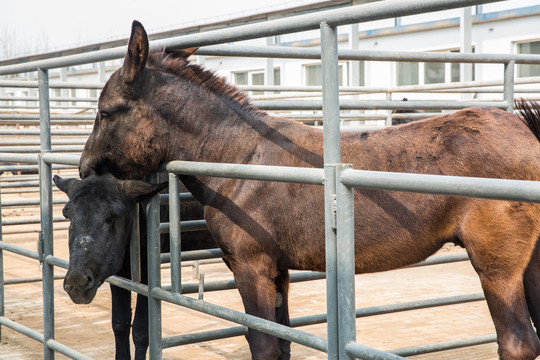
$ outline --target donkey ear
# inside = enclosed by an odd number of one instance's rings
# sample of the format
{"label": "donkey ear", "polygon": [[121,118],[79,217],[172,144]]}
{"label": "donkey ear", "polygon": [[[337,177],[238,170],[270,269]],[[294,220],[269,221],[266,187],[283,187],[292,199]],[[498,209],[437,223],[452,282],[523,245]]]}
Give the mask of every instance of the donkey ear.
{"label": "donkey ear", "polygon": [[127,52],[122,69],[122,76],[127,83],[131,83],[136,79],[137,75],[141,73],[145,66],[149,55],[149,45],[147,33],[141,23],[135,20],[132,25],[132,29]]}
{"label": "donkey ear", "polygon": [[75,187],[75,185],[81,180],[79,180],[72,178],[68,179],[64,179],[57,175],[53,176],[53,180],[56,185],[59,189],[65,193],[70,197]]}
{"label": "donkey ear", "polygon": [[125,180],[121,182],[121,189],[124,196],[125,197],[136,202],[143,201],[150,198],[168,186],[168,182],[166,182],[155,185],[143,181],[133,180]]}
{"label": "donkey ear", "polygon": [[195,47],[191,48],[179,50],[179,52],[183,58],[187,59],[187,58],[195,53],[199,48],[198,47]]}

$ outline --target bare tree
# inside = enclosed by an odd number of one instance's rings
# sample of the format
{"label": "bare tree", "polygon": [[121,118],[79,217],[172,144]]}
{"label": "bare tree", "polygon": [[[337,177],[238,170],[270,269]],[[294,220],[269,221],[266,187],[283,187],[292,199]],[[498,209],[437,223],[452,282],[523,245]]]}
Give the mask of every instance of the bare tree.
{"label": "bare tree", "polygon": [[44,52],[48,47],[48,39],[47,32],[43,31],[37,31],[30,36],[17,32],[15,28],[4,25],[0,27],[0,60],[4,60],[26,55]]}

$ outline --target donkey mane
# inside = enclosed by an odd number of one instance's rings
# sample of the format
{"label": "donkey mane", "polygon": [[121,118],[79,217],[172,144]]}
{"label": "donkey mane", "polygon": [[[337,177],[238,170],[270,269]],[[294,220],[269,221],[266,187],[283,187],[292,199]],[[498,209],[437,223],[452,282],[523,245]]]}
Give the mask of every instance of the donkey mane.
{"label": "donkey mane", "polygon": [[540,140],[540,104],[537,102],[524,99],[515,100],[515,108],[519,111],[518,115],[525,123],[534,135]]}
{"label": "donkey mane", "polygon": [[234,104],[250,114],[267,115],[251,104],[248,96],[234,85],[229,84],[225,78],[214,73],[214,71],[208,70],[197,64],[190,63],[187,59],[191,53],[183,50],[171,51],[162,50],[151,53],[148,59],[148,66],[165,72],[171,73],[207,89],[220,97],[230,104]]}

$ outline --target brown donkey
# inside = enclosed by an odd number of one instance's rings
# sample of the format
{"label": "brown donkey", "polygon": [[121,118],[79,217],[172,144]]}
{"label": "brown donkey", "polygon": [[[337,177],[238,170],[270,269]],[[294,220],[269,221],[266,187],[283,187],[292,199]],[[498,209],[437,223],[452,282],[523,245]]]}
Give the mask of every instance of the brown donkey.
{"label": "brown donkey", "polygon": [[[94,129],[84,149],[80,164],[81,177],[96,172],[111,172],[121,178],[136,179],[157,170],[161,163],[176,160],[323,168],[323,139],[321,131],[289,120],[269,116],[252,106],[240,91],[212,73],[188,62],[187,58],[194,50],[150,54],[147,36],[141,24],[134,22],[124,66],[111,76],[100,97]],[[419,262],[434,253],[446,242],[454,242],[465,247],[480,278],[497,332],[500,358],[505,359],[533,359],[540,354],[540,341],[530,321],[540,327],[540,248],[536,245],[540,232],[540,205],[536,204],[399,192],[357,189],[355,195],[356,272],[360,273],[389,270]],[[288,325],[288,269],[325,271],[323,190],[320,186],[193,176],[182,176],[181,180],[203,205],[209,229],[230,264],[247,313]],[[519,117],[497,109],[471,108],[451,114],[372,132],[347,132],[342,135],[342,160],[358,169],[414,173],[530,180],[540,180],[540,138]],[[288,359],[290,343],[251,329],[247,337],[253,359]],[[281,294],[282,301],[276,302],[276,294]]]}

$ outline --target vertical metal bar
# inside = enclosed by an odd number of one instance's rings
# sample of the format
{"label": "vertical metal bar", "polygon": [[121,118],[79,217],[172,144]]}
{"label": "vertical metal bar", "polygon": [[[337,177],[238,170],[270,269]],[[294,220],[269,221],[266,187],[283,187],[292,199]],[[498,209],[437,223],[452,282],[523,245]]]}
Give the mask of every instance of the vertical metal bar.
{"label": "vertical metal bar", "polygon": [[[39,172],[40,182],[40,202],[41,230],[43,237],[43,258],[53,254],[53,220],[52,197],[52,174],[51,165],[44,162],[40,156]],[[54,266],[45,262],[42,264],[43,308],[44,334],[44,360],[54,359],[54,351],[47,346],[47,341],[54,338]],[[50,110],[49,97],[49,79],[48,70],[38,69],[38,83],[40,115],[40,129],[41,155],[51,152]]]}
{"label": "vertical metal bar", "polygon": [[514,77],[515,61],[511,59],[509,62],[504,64],[504,84],[503,88],[504,94],[503,93],[504,100],[507,104],[507,111],[511,113],[513,112],[514,92]]}
{"label": "vertical metal bar", "polygon": [[[265,79],[265,83],[263,83],[267,86],[271,86],[274,85],[274,59],[269,57],[266,60],[265,71],[264,75]],[[275,45],[274,41],[274,37],[267,37],[266,42],[266,46],[271,46]],[[269,93],[268,91],[267,94]]]}
{"label": "vertical metal bar", "polygon": [[356,337],[355,294],[355,254],[354,231],[354,188],[345,186],[341,181],[341,174],[348,169],[352,169],[352,165],[346,164],[339,164],[336,168],[336,175],[337,217],[337,246],[339,250],[337,255],[338,271],[338,308],[339,330],[340,343],[339,344],[339,359],[353,359],[345,350],[347,344],[355,342]]}
{"label": "vertical metal bar", "polygon": [[171,291],[174,293],[181,293],[181,244],[180,213],[179,179],[176,174],[169,173],[169,216],[170,232],[171,274]]}
{"label": "vertical metal bar", "polygon": [[337,41],[337,32],[335,27],[331,27],[325,23],[321,23],[321,51],[323,84],[323,121],[326,125],[323,125],[324,139],[324,159],[325,165],[328,165],[341,163],[340,139],[339,116],[339,104],[338,57],[337,52],[338,48]]}
{"label": "vertical metal bar", "polygon": [[[461,9],[460,22],[460,28],[461,40],[460,53],[472,53],[472,22],[471,7],[465,7]],[[473,72],[472,70],[474,65],[470,63],[460,63],[460,81],[473,81],[472,76]]]}
{"label": "vertical metal bar", "polygon": [[[147,228],[148,250],[148,278],[149,294],[148,298],[149,304],[148,323],[149,339],[149,354],[150,360],[161,359],[162,355],[162,332],[161,309],[161,301],[153,296],[153,290],[161,287],[160,260],[160,245],[159,222],[159,211],[160,203],[159,196],[157,195],[152,198],[148,207],[147,216],[148,225]],[[158,174],[155,173],[150,176],[150,182],[154,183],[158,183]]]}
{"label": "vertical metal bar", "polygon": [[140,260],[140,229],[139,204],[136,204],[133,213],[133,221],[131,229],[130,240],[130,260],[131,278],[133,281],[140,282],[141,278]]}
{"label": "vertical metal bar", "polygon": [[[393,111],[394,110],[390,109],[386,111],[386,118],[385,125],[388,126],[392,126],[392,119]],[[389,91],[387,91],[386,94],[386,100],[391,101],[392,99],[392,93]]]}
{"label": "vertical metal bar", "polygon": [[339,123],[339,92],[338,71],[337,38],[336,28],[331,27],[325,23],[321,23],[321,55],[323,75],[323,120],[325,183],[324,187],[325,199],[325,224],[326,270],[327,317],[328,359],[337,359],[339,342],[338,323],[337,278],[337,243],[335,219],[335,165],[341,162]]}
{"label": "vertical metal bar", "polygon": [[[0,247],[0,317],[3,317],[5,314],[5,285],[4,276],[3,255],[3,251]],[[1,212],[2,205],[1,207],[1,193],[0,195],[0,242],[3,242],[2,215]],[[0,339],[1,341],[2,329],[1,324],[0,326]]]}

